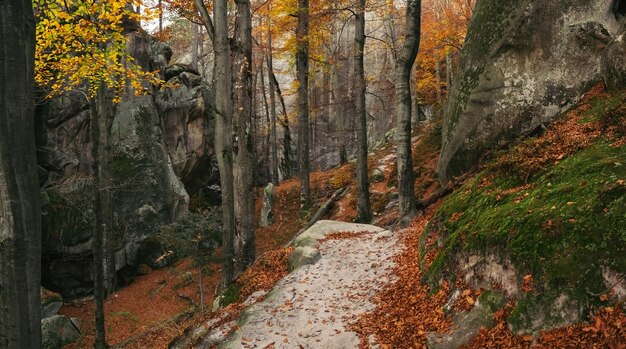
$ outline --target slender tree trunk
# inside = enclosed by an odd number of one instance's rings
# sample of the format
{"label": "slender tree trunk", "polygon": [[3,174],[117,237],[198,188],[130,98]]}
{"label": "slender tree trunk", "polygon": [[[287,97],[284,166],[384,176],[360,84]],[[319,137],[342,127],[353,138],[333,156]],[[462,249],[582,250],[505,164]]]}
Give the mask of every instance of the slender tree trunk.
{"label": "slender tree trunk", "polygon": [[452,52],[448,52],[446,56],[446,91],[450,91],[452,85],[453,75],[453,73]]}
{"label": "slender tree trunk", "polygon": [[[215,139],[215,145],[219,168],[222,199],[222,213],[223,217],[222,238],[223,249],[222,254],[222,268],[221,287],[224,288],[233,281],[235,274],[233,248],[235,229],[235,223],[233,177],[233,136],[232,119],[233,111],[231,57],[228,35],[228,0],[215,0],[213,9],[214,15],[214,34],[213,41],[215,58],[214,63],[214,75],[216,116]],[[208,31],[210,21],[203,16]]]}
{"label": "slender tree trunk", "polygon": [[159,35],[161,35],[163,31],[163,7],[162,0],[158,0],[159,16]]}
{"label": "slender tree trunk", "polygon": [[261,86],[261,94],[262,94],[265,117],[267,125],[267,131],[265,135],[265,141],[263,147],[264,153],[268,160],[268,165],[269,181],[274,183],[274,176],[278,174],[274,170],[274,162],[275,160],[272,155],[272,150],[271,120],[268,100],[267,95],[267,91],[265,85],[265,72],[263,68],[264,64],[262,63],[259,71]]}
{"label": "slender tree trunk", "polygon": [[410,73],[419,48],[420,34],[421,0],[411,0],[407,1],[406,16],[405,40],[401,51],[396,62],[395,77],[396,110],[397,128],[397,150],[399,205],[399,215],[403,220],[414,216],[416,212],[414,190],[411,139],[411,114],[412,102],[410,86]]}
{"label": "slender tree trunk", "polygon": [[94,201],[93,212],[94,216],[93,249],[95,311],[95,348],[107,348],[105,328],[104,300],[107,292],[107,285],[106,250],[107,221],[104,214],[106,210],[107,200],[103,197],[107,195],[105,186],[106,178],[105,172],[106,164],[106,145],[105,141],[106,125],[106,88],[102,82],[98,87],[97,96],[91,103],[91,110],[90,129],[92,145],[92,172],[94,184]]}
{"label": "slender tree trunk", "polygon": [[298,162],[301,193],[301,208],[306,209],[311,205],[310,185],[309,137],[309,112],[308,99],[309,49],[308,37],[309,33],[309,0],[298,0],[298,7],[296,35],[297,42],[296,63],[297,79],[299,84],[298,89]]}
{"label": "slender tree trunk", "polygon": [[365,96],[366,88],[364,70],[365,27],[365,4],[366,0],[358,0],[356,7],[356,17],[354,47],[354,87],[357,122],[357,161],[356,165],[357,193],[357,222],[369,223],[372,218],[372,214],[369,197],[368,163],[367,165],[368,155],[367,124],[366,111],[366,103]]}
{"label": "slender tree trunk", "polygon": [[334,118],[337,125],[337,133],[336,135],[338,146],[339,164],[343,165],[347,163],[347,155],[344,125],[344,119],[343,115],[344,111],[343,91],[340,87],[341,81],[338,64],[333,67],[332,80],[332,90],[333,108]]}
{"label": "slender tree trunk", "polygon": [[35,147],[34,102],[34,66],[35,24],[31,2],[24,0],[10,0],[0,2],[0,348],[6,349],[41,348],[40,299],[41,271],[41,231],[38,172]]}
{"label": "slender tree trunk", "polygon": [[[270,86],[272,86],[278,96],[281,107],[281,111],[283,116],[283,120],[275,119],[275,122],[280,121],[283,131],[283,159],[284,163],[282,167],[283,177],[285,179],[291,178],[293,174],[292,168],[293,158],[291,152],[291,135],[288,116],[286,110],[285,101],[283,96],[277,79],[272,67],[271,60],[270,62],[268,71],[270,80]],[[272,54],[270,51],[270,59]]]}
{"label": "slender tree trunk", "polygon": [[234,188],[235,198],[234,202],[235,208],[235,238],[234,242],[235,256],[235,275],[239,274],[255,260],[254,226],[253,222],[254,216],[253,175],[253,152],[254,147],[252,131],[252,44],[250,4],[250,0],[236,0],[235,37],[236,48],[233,65],[236,70],[234,71],[233,114],[234,129],[237,141],[234,151]]}
{"label": "slender tree trunk", "polygon": [[435,88],[436,96],[436,101],[439,102],[441,101],[441,76],[440,61],[437,56],[436,58],[435,56],[435,74],[436,90]]}
{"label": "slender tree trunk", "polygon": [[[271,30],[268,26],[268,53],[267,58],[268,74],[269,87],[270,109],[271,150],[271,165],[272,181],[274,185],[278,185],[280,180],[278,167],[279,168],[277,131],[276,122],[276,107],[275,92],[276,88],[274,85],[274,80],[269,75],[273,75],[273,61],[272,37]],[[271,18],[269,24],[271,27]]]}

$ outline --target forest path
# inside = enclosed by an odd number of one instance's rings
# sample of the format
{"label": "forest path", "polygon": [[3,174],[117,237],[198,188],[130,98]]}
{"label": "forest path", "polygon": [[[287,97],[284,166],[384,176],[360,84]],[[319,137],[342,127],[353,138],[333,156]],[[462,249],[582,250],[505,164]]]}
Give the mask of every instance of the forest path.
{"label": "forest path", "polygon": [[354,323],[360,315],[374,308],[371,298],[384,286],[394,280],[391,270],[394,265],[394,257],[401,249],[396,234],[375,226],[331,221],[320,221],[297,238],[295,244],[308,245],[300,248],[306,250],[317,249],[320,255],[313,264],[305,265],[293,271],[279,282],[264,300],[251,306],[244,311],[238,322],[239,329],[233,333],[221,347],[228,348],[355,348],[359,346],[358,334],[350,330],[350,324]]}

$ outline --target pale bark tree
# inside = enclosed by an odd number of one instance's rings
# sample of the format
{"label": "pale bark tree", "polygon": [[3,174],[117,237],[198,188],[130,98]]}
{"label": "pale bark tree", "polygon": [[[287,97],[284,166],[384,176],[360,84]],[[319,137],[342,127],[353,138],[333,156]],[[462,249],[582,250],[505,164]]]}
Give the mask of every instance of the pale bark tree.
{"label": "pale bark tree", "polygon": [[[292,165],[293,159],[291,148],[291,134],[285,101],[277,79],[270,63],[269,65],[268,72],[270,80],[270,85],[275,92],[280,102],[281,108],[282,119],[277,117],[276,121],[280,123],[283,130],[283,163],[281,167],[282,171],[283,179],[288,179],[292,177],[293,173]],[[272,54],[270,50],[270,58]]]}
{"label": "pale bark tree", "polygon": [[233,118],[236,143],[234,150],[234,180],[235,230],[234,244],[235,258],[235,275],[242,273],[255,259],[254,211],[253,178],[254,167],[253,156],[255,146],[252,131],[252,26],[249,0],[236,0],[234,55],[233,67],[237,70],[233,72],[234,79],[233,102]]}
{"label": "pale bark tree", "polygon": [[219,169],[222,200],[222,272],[220,286],[224,290],[235,278],[234,246],[235,222],[233,172],[233,113],[231,51],[228,36],[228,2],[224,0],[215,0],[213,4],[213,21],[211,18],[202,0],[193,0],[196,7],[203,19],[203,24],[213,44],[214,52],[214,62],[213,81],[215,88],[215,109],[216,113],[215,130],[215,146]]}
{"label": "pale bark tree", "polygon": [[410,73],[419,48],[420,38],[421,0],[408,0],[406,10],[406,24],[404,38],[404,42],[396,60],[395,75],[396,111],[397,131],[396,140],[397,154],[399,205],[399,214],[402,219],[410,218],[416,214],[413,174],[411,139],[411,114],[412,102],[410,84]]}
{"label": "pale bark tree", "polygon": [[309,137],[310,139],[309,123],[308,87],[309,67],[309,41],[308,37],[309,33],[309,0],[298,0],[298,5],[296,35],[297,44],[296,61],[296,71],[298,84],[298,168],[300,181],[301,195],[301,208],[306,209],[311,205],[310,180]]}
{"label": "pale bark tree", "polygon": [[41,269],[41,230],[38,174],[35,147],[34,104],[34,66],[35,24],[31,0],[8,0],[0,2],[0,348],[6,349],[41,348],[40,301]]}
{"label": "pale bark tree", "polygon": [[269,86],[270,112],[270,122],[271,144],[271,161],[270,159],[272,181],[274,185],[278,185],[280,181],[278,167],[279,162],[278,155],[278,144],[276,122],[277,117],[276,114],[276,101],[275,92],[276,88],[274,84],[275,79],[272,79],[269,75],[273,75],[273,52],[272,43],[271,22],[271,18],[269,18],[270,23],[268,23],[268,33],[267,44],[268,48],[267,59]]}
{"label": "pale bark tree", "polygon": [[355,15],[354,64],[354,70],[353,87],[355,95],[355,102],[357,121],[357,161],[356,165],[357,197],[357,222],[369,223],[372,218],[372,213],[370,204],[370,200],[367,158],[368,160],[368,153],[366,97],[365,98],[366,88],[364,69],[365,29],[365,0],[357,0]]}

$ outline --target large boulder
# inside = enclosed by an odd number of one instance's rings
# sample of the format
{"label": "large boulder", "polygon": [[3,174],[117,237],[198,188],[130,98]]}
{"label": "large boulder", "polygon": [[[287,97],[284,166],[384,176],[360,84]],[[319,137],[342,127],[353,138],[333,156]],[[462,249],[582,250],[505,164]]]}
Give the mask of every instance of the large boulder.
{"label": "large boulder", "polygon": [[56,315],[51,317],[46,318],[41,320],[42,332],[42,347],[45,349],[59,349],[77,340],[81,334],[77,324],[74,323],[74,320],[62,315]]}
{"label": "large boulder", "polygon": [[[189,196],[185,187],[198,188],[210,184],[218,178],[211,171],[214,161],[212,146],[212,129],[213,112],[209,86],[200,76],[183,71],[154,93],[141,96],[127,95],[117,106],[111,124],[110,174],[113,187],[113,243],[116,271],[124,270],[124,274],[142,262],[138,257],[145,241],[163,226],[171,223],[188,210]],[[63,97],[52,100],[37,108],[38,154],[42,190],[43,249],[42,278],[45,286],[70,298],[89,294],[93,287],[92,274],[93,194],[95,190],[92,174],[92,143],[89,130],[91,114],[89,106],[81,92],[71,92]],[[164,70],[172,52],[169,46],[158,42],[144,32],[128,33],[128,48],[137,63],[146,70]]]}
{"label": "large boulder", "polygon": [[461,57],[459,74],[454,83],[445,110],[442,151],[438,167],[440,177],[443,182],[471,168],[485,152],[498,147],[518,137],[533,132],[575,103],[591,84],[601,80],[600,65],[603,52],[620,26],[611,10],[611,2],[603,0],[517,1],[479,0],[476,5]]}
{"label": "large boulder", "polygon": [[626,88],[626,60],[623,58],[626,57],[626,39],[625,37],[626,31],[621,31],[621,33],[612,41],[608,45],[603,55],[602,68],[602,72],[605,84],[608,90],[612,92],[625,88]]}

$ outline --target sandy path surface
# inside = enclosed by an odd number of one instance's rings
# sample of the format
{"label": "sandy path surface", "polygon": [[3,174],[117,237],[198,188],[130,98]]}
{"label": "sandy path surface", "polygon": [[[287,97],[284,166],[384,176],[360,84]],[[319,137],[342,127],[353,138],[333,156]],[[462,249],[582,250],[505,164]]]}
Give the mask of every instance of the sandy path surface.
{"label": "sandy path surface", "polygon": [[[364,232],[355,237],[344,239],[321,241],[317,247],[322,257],[314,264],[304,266],[294,271],[278,283],[265,300],[250,307],[243,314],[239,322],[240,329],[233,334],[221,347],[232,348],[356,348],[359,344],[359,339],[356,333],[349,330],[349,324],[353,323],[359,315],[373,308],[372,298],[382,286],[392,281],[391,269],[394,265],[393,256],[399,252],[398,239],[393,233],[369,225],[373,231]],[[345,228],[350,224],[343,223],[341,231],[362,231],[363,225],[352,225],[352,229]]]}

